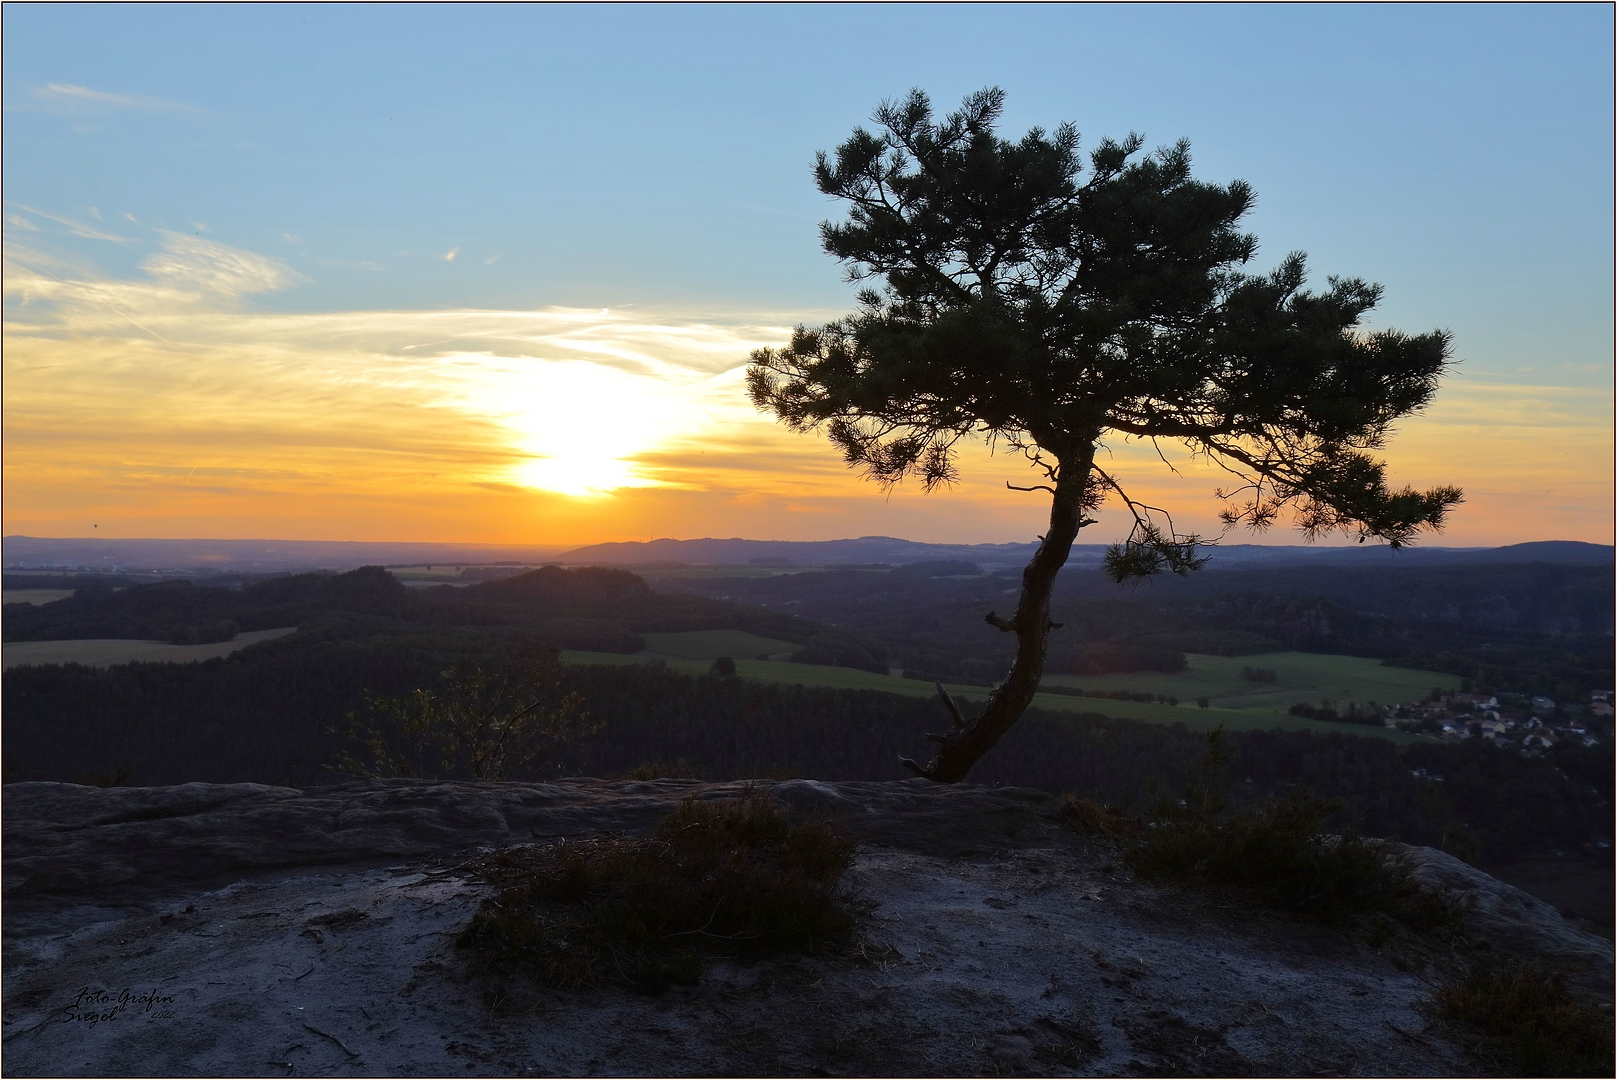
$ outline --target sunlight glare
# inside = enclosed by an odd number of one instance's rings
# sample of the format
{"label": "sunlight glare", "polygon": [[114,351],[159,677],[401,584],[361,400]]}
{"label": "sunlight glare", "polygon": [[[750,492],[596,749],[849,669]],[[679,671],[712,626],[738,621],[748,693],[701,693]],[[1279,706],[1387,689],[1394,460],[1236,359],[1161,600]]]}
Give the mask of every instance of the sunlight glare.
{"label": "sunlight glare", "polygon": [[499,393],[505,396],[505,424],[513,431],[515,449],[529,457],[512,468],[511,477],[520,485],[575,497],[599,497],[621,488],[662,486],[660,481],[644,472],[634,458],[654,448],[695,417],[685,416],[683,388],[669,381],[584,361],[527,360],[498,374]]}

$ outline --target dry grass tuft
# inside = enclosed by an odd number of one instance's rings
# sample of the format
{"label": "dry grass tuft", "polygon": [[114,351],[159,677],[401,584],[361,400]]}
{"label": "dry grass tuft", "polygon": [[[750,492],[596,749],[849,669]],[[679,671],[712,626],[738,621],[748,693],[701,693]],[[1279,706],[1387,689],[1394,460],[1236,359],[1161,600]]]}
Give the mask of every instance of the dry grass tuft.
{"label": "dry grass tuft", "polygon": [[847,934],[854,924],[853,912],[839,893],[839,884],[854,855],[855,843],[828,820],[796,820],[765,794],[751,792],[733,800],[683,802],[650,838],[607,837],[503,852],[484,861],[484,874],[502,890],[485,902],[458,940],[482,969],[501,976],[524,976],[543,985],[567,989],[615,982],[649,994],[699,978],[702,954],[717,949],[736,955],[818,950]]}
{"label": "dry grass tuft", "polygon": [[1475,1038],[1478,1050],[1501,1068],[1501,1075],[1523,1076],[1610,1077],[1614,1071],[1612,1014],[1578,1000],[1566,989],[1564,976],[1526,963],[1476,963],[1462,978],[1436,991],[1431,1002],[1438,1016],[1461,1025]]}
{"label": "dry grass tuft", "polygon": [[1142,827],[1138,821],[1124,815],[1114,808],[1089,799],[1068,794],[1063,797],[1060,812],[1060,820],[1066,825],[1079,833],[1102,836],[1114,840],[1132,840],[1140,838]]}

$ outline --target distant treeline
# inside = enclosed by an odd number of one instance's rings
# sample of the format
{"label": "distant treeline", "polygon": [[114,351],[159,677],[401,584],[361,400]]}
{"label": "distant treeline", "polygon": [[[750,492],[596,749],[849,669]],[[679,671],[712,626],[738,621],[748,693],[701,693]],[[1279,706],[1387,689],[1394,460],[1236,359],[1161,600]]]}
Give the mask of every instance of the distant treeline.
{"label": "distant treeline", "polygon": [[1613,638],[1609,635],[1583,635],[1565,634],[1538,641],[1486,643],[1442,649],[1414,649],[1384,663],[1391,665],[1459,675],[1477,687],[1521,693],[1544,695],[1559,701],[1585,701],[1590,690],[1613,688]]}
{"label": "distant treeline", "polygon": [[177,580],[117,589],[98,585],[80,586],[74,596],[46,605],[8,604],[4,622],[4,641],[128,638],[191,643],[231,639],[234,632],[338,622],[359,623],[343,635],[441,633],[466,629],[518,633],[542,639],[562,648],[627,653],[645,648],[642,633],[733,628],[791,642],[830,659],[845,657],[871,664],[881,659],[857,636],[787,614],[685,594],[660,594],[628,571],[597,568],[569,570],[551,567],[465,587],[407,588],[381,567],[369,567],[342,574],[304,574],[273,577],[232,589]]}
{"label": "distant treeline", "polygon": [[[130,664],[103,670],[72,665],[13,668],[3,679],[5,779],[162,784],[198,781],[312,785],[340,779],[328,769],[344,747],[335,729],[368,691],[394,696],[433,683],[448,664],[507,652],[521,642],[512,636],[385,637],[349,640],[329,626],[253,646],[227,658],[196,664]],[[1237,803],[1281,792],[1297,783],[1344,804],[1336,823],[1354,823],[1367,832],[1499,859],[1578,845],[1610,832],[1611,750],[1568,748],[1549,759],[1530,759],[1482,745],[1423,744],[1402,749],[1379,739],[1274,731],[1231,733],[1229,777]],[[774,686],[715,676],[689,677],[652,666],[567,668],[565,688],[581,693],[591,714],[606,723],[573,754],[534,763],[529,779],[566,774],[613,775],[652,761],[692,761],[708,779],[793,775],[829,779],[902,779],[896,755],[925,756],[923,733],[946,722],[937,703],[866,691]],[[972,780],[1077,792],[1137,810],[1178,792],[1202,762],[1205,739],[1178,727],[1032,710],[974,772]]]}

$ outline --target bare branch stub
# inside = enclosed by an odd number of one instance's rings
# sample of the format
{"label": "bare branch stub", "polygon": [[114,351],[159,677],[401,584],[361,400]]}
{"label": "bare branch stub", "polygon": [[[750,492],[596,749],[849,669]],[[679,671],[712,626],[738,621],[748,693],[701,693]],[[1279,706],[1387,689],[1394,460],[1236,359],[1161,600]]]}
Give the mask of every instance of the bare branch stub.
{"label": "bare branch stub", "polygon": [[[956,728],[964,727],[966,722],[958,705],[939,680],[935,685],[938,695],[949,712]],[[937,740],[941,742],[941,737]]]}

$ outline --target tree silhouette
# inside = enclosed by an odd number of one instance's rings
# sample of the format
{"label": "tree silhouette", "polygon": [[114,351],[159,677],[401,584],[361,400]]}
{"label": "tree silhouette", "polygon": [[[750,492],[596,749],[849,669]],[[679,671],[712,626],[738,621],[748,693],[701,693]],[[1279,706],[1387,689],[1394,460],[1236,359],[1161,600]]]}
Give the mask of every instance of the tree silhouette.
{"label": "tree silhouette", "polygon": [[915,476],[928,491],[956,480],[955,449],[975,435],[1024,454],[1049,482],[1028,487],[1051,495],[1050,526],[1025,570],[1015,615],[986,620],[1019,638],[1016,661],[981,713],[969,722],[943,693],[955,721],[929,765],[905,764],[936,781],[958,782],[1013,724],[1036,692],[1047,652],[1050,590],[1077,534],[1106,499],[1115,498],[1132,514],[1132,531],[1108,551],[1104,567],[1119,582],[1169,570],[1182,574],[1201,565],[1201,537],[1177,533],[1167,512],[1135,500],[1095,459],[1106,439],[1176,440],[1230,472],[1222,520],[1265,530],[1289,507],[1307,539],[1335,530],[1404,546],[1462,500],[1458,488],[1392,490],[1376,457],[1394,422],[1429,402],[1448,363],[1449,334],[1366,330],[1361,322],[1382,295],[1378,285],[1333,276],[1324,292],[1304,291],[1305,256],[1289,254],[1270,275],[1243,273],[1258,243],[1236,227],[1254,202],[1247,184],[1214,185],[1191,179],[1188,143],[1141,155],[1142,136],[1104,140],[1090,153],[1086,180],[1077,131],[1069,124],[1009,142],[995,135],[1005,96],[997,87],[978,92],[940,121],[920,90],[876,111],[879,135],[860,128],[830,156],[818,154],[814,174],[820,190],[847,203],[847,220],[820,226],[824,249],[845,264],[850,281],[877,279],[882,287],[861,290],[855,313],[816,329],[797,327],[787,347],[754,351],[747,374],[751,400],[797,431],[823,427],[848,461],[884,487]]}

